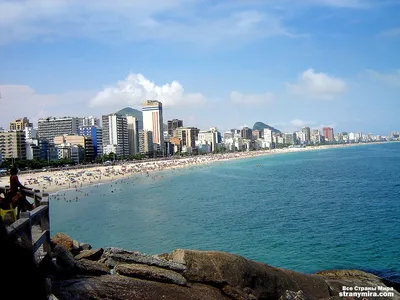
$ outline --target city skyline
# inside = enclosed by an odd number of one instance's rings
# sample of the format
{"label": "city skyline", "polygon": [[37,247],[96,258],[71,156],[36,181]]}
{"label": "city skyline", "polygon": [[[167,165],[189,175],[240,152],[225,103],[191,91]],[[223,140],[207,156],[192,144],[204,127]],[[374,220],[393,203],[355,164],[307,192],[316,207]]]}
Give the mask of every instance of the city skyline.
{"label": "city skyline", "polygon": [[[371,132],[382,135],[399,129],[397,105],[400,92],[400,61],[396,59],[400,43],[400,21],[396,14],[400,5],[399,1],[324,0],[284,1],[203,1],[189,0],[157,1],[151,4],[141,1],[101,1],[92,5],[76,1],[23,1],[13,2],[0,0],[0,62],[2,69],[0,76],[0,127],[7,128],[8,121],[27,115],[35,124],[40,117],[91,115],[99,116],[115,112],[127,106],[140,110],[142,101],[157,100],[163,102],[164,120],[181,119],[188,125],[203,128],[214,126],[223,131],[260,121],[284,131],[293,131],[304,126],[312,128],[334,127],[335,131]],[[89,18],[84,18],[80,11],[84,11]]]}

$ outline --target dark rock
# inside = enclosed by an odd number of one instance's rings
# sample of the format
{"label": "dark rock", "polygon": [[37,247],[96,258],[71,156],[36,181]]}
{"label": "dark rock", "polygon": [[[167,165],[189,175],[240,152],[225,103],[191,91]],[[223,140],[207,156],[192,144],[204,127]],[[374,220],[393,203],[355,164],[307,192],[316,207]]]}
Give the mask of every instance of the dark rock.
{"label": "dark rock", "polygon": [[375,288],[377,291],[381,288],[388,289],[389,292],[393,292],[395,296],[394,297],[378,297],[380,298],[366,297],[369,299],[400,299],[400,293],[393,288],[386,286],[383,279],[373,274],[362,271],[356,270],[331,270],[327,271],[323,271],[316,273],[319,275],[324,277],[331,290],[331,296],[339,296],[339,293],[343,291],[343,287],[368,287]]}
{"label": "dark rock", "polygon": [[297,292],[287,290],[279,299],[280,300],[308,300],[304,295],[304,294],[301,290]]}
{"label": "dark rock", "polygon": [[83,250],[91,250],[92,248],[92,246],[90,244],[86,243],[80,243],[80,248]]}
{"label": "dark rock", "polygon": [[95,261],[100,259],[104,251],[102,248],[100,248],[96,250],[83,250],[76,256],[75,257],[76,260],[79,260],[84,258],[86,259]]}
{"label": "dark rock", "polygon": [[61,267],[66,270],[72,270],[75,266],[76,265],[76,261],[73,256],[71,252],[67,250],[64,246],[58,245],[56,245],[52,253],[53,257],[56,258],[57,265]]}
{"label": "dark rock", "polygon": [[111,247],[113,248],[106,248],[100,260],[100,261],[104,263],[111,268],[112,268],[119,263],[137,263],[149,265],[169,269],[176,271],[183,271],[187,268],[183,264],[172,261],[167,260],[153,256],[131,251],[124,250],[117,248]]}
{"label": "dark rock", "polygon": [[233,299],[238,300],[252,300],[257,299],[256,297],[251,294],[247,293],[245,290],[241,290],[237,288],[233,287],[229,285],[224,285],[226,286],[223,286],[222,290],[225,294],[229,296]]}
{"label": "dark rock", "polygon": [[82,250],[80,246],[80,243],[78,241],[74,240],[73,241],[71,252],[75,255],[76,255]]}
{"label": "dark rock", "polygon": [[172,283],[179,285],[183,285],[183,286],[187,284],[187,280],[180,274],[176,272],[158,267],[145,265],[141,264],[119,264],[115,266],[115,271],[121,275],[145,279],[158,281]]}
{"label": "dark rock", "polygon": [[56,235],[51,238],[51,242],[56,245],[60,245],[64,247],[68,250],[72,250],[73,246],[73,241],[67,234],[63,233],[57,233]]}
{"label": "dark rock", "polygon": [[86,275],[91,275],[98,276],[103,275],[110,274],[110,270],[105,264],[97,262],[98,261],[93,261],[85,259],[78,260],[75,266],[75,271],[77,274]]}
{"label": "dark rock", "polygon": [[284,294],[286,290],[295,291],[302,290],[307,298],[315,299],[326,298],[330,296],[329,287],[323,277],[316,275],[308,275],[282,269],[275,268],[259,262],[251,261],[237,255],[227,253],[212,251],[199,251],[178,249],[172,252],[170,256],[175,262],[186,265],[187,269],[183,274],[190,281],[205,283],[210,283],[214,285],[223,284],[227,284],[240,290],[242,290],[247,287],[253,289],[253,295],[259,299],[278,299]]}
{"label": "dark rock", "polygon": [[209,286],[201,284],[194,284],[189,287],[185,287],[176,285],[131,278],[119,275],[102,275],[104,276],[85,278],[79,278],[60,281],[54,281],[52,287],[54,295],[59,299],[71,300],[104,299],[124,300],[128,299],[133,300],[152,300],[156,299],[175,300],[227,300],[232,298],[223,295],[219,289]]}

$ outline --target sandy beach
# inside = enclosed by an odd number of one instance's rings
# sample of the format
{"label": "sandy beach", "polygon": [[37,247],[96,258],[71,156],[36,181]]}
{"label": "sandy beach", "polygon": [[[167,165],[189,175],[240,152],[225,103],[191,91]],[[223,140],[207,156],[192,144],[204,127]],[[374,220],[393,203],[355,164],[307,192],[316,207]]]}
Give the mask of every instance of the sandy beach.
{"label": "sandy beach", "polygon": [[[183,168],[196,165],[203,165],[230,160],[294,152],[320,150],[353,146],[363,144],[341,144],[339,145],[329,145],[301,148],[290,148],[229,153],[223,154],[212,154],[166,160],[160,160],[148,162],[129,162],[122,164],[107,166],[100,165],[92,168],[66,170],[62,171],[53,171],[23,174],[19,175],[20,182],[25,186],[45,192],[53,193],[68,189],[77,189],[84,186],[108,182],[123,179],[136,174],[144,174],[148,175],[154,172]],[[0,178],[0,186],[5,186],[9,184],[9,176],[4,176]]]}

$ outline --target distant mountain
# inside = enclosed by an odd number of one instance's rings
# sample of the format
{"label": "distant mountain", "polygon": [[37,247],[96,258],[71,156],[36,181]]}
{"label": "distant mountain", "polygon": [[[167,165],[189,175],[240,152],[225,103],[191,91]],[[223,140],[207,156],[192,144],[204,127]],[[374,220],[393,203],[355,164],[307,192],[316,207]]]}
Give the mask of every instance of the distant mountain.
{"label": "distant mountain", "polygon": [[268,129],[272,130],[273,133],[281,133],[281,131],[277,129],[262,122],[256,122],[253,127],[253,130],[259,130]]}
{"label": "distant mountain", "polygon": [[127,115],[132,116],[138,119],[138,126],[139,130],[142,129],[143,129],[143,115],[141,111],[129,107],[125,107],[127,108],[122,109],[115,113],[118,113],[116,114]]}
{"label": "distant mountain", "polygon": [[[141,111],[129,107],[125,107],[127,108],[122,109],[115,113],[118,113],[116,114],[127,115],[132,116],[138,119],[138,125],[139,129],[143,129],[143,115]],[[167,131],[167,124],[163,124],[163,131]]]}

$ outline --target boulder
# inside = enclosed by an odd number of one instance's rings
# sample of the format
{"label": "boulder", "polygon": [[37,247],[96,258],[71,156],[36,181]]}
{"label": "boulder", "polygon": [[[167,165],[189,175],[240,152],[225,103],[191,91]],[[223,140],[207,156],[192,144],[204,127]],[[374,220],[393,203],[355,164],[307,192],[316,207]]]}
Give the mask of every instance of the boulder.
{"label": "boulder", "polygon": [[76,255],[77,254],[82,250],[80,246],[80,243],[78,241],[74,240],[73,241],[71,252]]}
{"label": "boulder", "polygon": [[63,233],[57,233],[56,235],[51,238],[51,242],[55,245],[60,245],[64,247],[68,250],[72,250],[73,246],[73,241],[67,234]]}
{"label": "boulder", "polygon": [[383,279],[373,274],[358,270],[331,270],[327,271],[323,271],[316,273],[325,278],[327,283],[330,288],[332,296],[339,296],[339,293],[343,291],[343,287],[349,287],[353,288],[357,287],[368,287],[376,289],[377,291],[382,288],[394,293],[394,297],[380,297],[378,298],[368,297],[368,299],[400,299],[400,293],[393,288],[386,285]]}
{"label": "boulder", "polygon": [[286,290],[293,291],[303,290],[305,298],[317,299],[330,297],[329,286],[321,276],[315,275],[308,275],[282,269],[275,268],[259,262],[248,260],[240,256],[228,253],[213,251],[201,251],[177,249],[171,253],[170,258],[177,263],[186,265],[186,269],[183,274],[189,281],[204,283],[209,283],[213,285],[223,285],[227,284],[239,290],[249,288],[253,291],[252,295],[259,299],[278,299],[284,294]]}
{"label": "boulder", "polygon": [[110,269],[104,264],[98,262],[85,259],[78,260],[75,266],[75,271],[77,274],[84,275],[89,275],[98,276],[103,275],[110,274]]}
{"label": "boulder", "polygon": [[75,259],[78,260],[85,258],[86,259],[95,261],[100,259],[104,251],[102,248],[100,248],[96,250],[82,250],[79,254],[75,256]]}
{"label": "boulder", "polygon": [[92,246],[90,244],[86,243],[80,243],[80,248],[83,250],[91,250],[92,248]]}
{"label": "boulder", "polygon": [[125,264],[133,263],[137,263],[149,265],[169,269],[176,271],[183,271],[187,268],[183,264],[149,255],[143,254],[139,252],[128,251],[117,248],[111,247],[113,248],[106,248],[100,260],[101,262],[105,263],[108,267],[112,268],[116,265],[120,263]]}
{"label": "boulder", "polygon": [[71,252],[67,250],[64,246],[58,245],[56,245],[52,253],[52,257],[56,258],[57,265],[61,267],[65,270],[71,270],[75,267],[76,263],[76,261],[73,256]]}
{"label": "boulder", "polygon": [[159,299],[172,300],[227,300],[232,298],[226,296],[218,289],[214,287],[201,284],[194,284],[187,287],[179,286],[174,284],[170,284],[131,278],[119,275],[104,275],[99,277],[79,278],[57,281],[53,281],[52,291],[55,296],[59,299],[69,300],[106,299],[124,300],[128,299],[149,300]]}
{"label": "boulder", "polygon": [[176,272],[169,270],[157,267],[140,264],[117,264],[114,270],[121,275],[138,278],[163,282],[173,283],[179,285],[185,286],[187,284],[187,280],[180,274]]}

